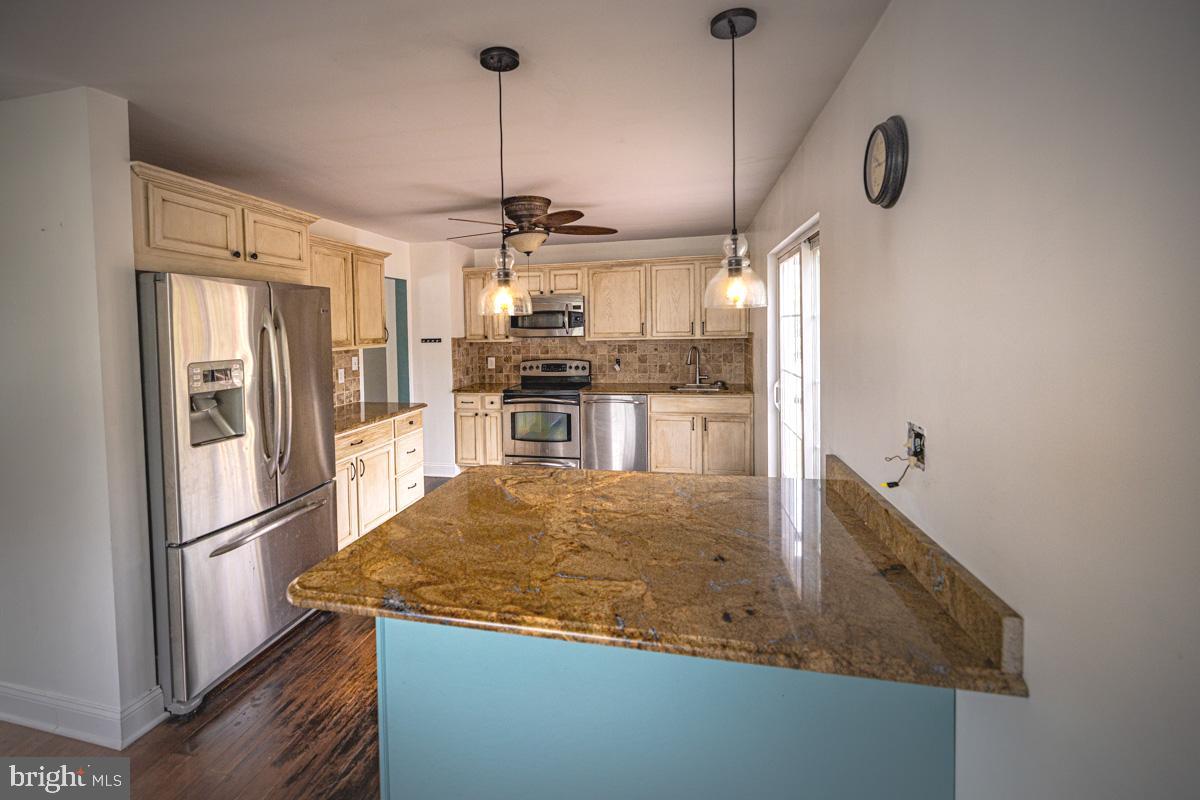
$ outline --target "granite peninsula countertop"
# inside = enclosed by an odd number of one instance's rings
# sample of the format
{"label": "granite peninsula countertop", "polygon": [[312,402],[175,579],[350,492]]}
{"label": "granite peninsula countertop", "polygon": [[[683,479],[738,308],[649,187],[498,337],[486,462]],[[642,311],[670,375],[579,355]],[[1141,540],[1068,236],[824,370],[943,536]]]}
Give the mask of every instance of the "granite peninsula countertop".
{"label": "granite peninsula countertop", "polygon": [[[579,390],[585,394],[654,394],[689,397],[719,397],[733,395],[753,395],[753,388],[745,384],[729,384],[729,388],[725,391],[706,393],[672,391],[670,383],[614,383],[594,383]],[[499,394],[514,383],[476,383],[453,389],[453,393],[476,394]]]}
{"label": "granite peninsula countertop", "polygon": [[333,414],[334,434],[339,435],[389,419],[407,414],[427,407],[427,403],[364,402],[335,406]]}
{"label": "granite peninsula countertop", "polygon": [[[479,466],[465,471],[389,521],[294,579],[287,594],[299,606],[363,615],[392,617],[774,666],[1004,694],[1027,695],[1018,660],[1003,667],[984,626],[957,623],[952,608],[972,605],[974,597],[936,597],[869,528],[840,490],[831,492],[827,482],[803,481],[787,493],[776,479]],[[1012,612],[984,588],[951,576],[950,588],[982,591],[994,607]],[[925,562],[943,564],[924,552]]]}

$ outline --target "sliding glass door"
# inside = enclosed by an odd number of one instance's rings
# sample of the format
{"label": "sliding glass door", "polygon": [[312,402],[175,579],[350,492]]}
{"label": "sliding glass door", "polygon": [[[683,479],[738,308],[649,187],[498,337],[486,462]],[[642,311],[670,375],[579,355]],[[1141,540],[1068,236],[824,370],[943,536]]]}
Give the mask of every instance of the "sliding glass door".
{"label": "sliding glass door", "polygon": [[793,492],[796,480],[821,477],[820,452],[820,300],[819,237],[814,233],[779,259],[779,314],[778,327],[779,379],[776,389],[776,401],[779,412],[779,434],[780,474],[787,492]]}

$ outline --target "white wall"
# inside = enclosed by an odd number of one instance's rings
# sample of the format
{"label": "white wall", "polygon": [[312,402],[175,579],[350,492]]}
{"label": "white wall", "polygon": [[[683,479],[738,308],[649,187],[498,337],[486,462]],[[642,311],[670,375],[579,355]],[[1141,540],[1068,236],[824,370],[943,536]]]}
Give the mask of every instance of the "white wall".
{"label": "white wall", "polygon": [[93,90],[77,89],[0,103],[0,162],[5,177],[0,212],[0,280],[3,415],[0,419],[0,437],[4,442],[0,505],[5,509],[0,589],[0,717],[113,746],[125,744],[163,716],[161,694],[155,688],[136,314],[129,188],[127,102]]}
{"label": "white wall", "polygon": [[[472,264],[473,254],[470,249],[452,242],[434,242],[411,244],[410,314],[411,368],[414,401],[428,403],[424,414],[425,474],[431,476],[452,476],[457,474],[454,449],[453,384],[451,339],[464,335],[462,288],[462,266]],[[421,338],[441,338],[439,343],[421,344]]]}
{"label": "white wall", "polygon": [[[1200,338],[1200,270],[1197,266],[1200,169],[1193,138],[1200,125],[1195,79],[1200,73],[1200,12],[1195,4],[962,0],[895,0],[759,212],[750,231],[756,259],[817,212],[821,217],[824,446],[873,482],[896,477],[882,459],[902,445],[906,419],[926,425],[930,471],[912,474],[889,497],[1025,617],[1029,700],[960,692],[958,699],[957,780],[960,798],[1178,798],[1194,790],[1200,654],[1200,533],[1194,500],[1200,479],[1200,375],[1193,346]],[[906,117],[912,142],[907,184],[897,206],[885,211],[865,202],[859,171],[870,127],[893,113]]]}
{"label": "white wall", "polygon": [[[536,250],[528,260],[529,264],[547,264],[610,260],[702,255],[721,255],[725,232],[708,236],[684,237],[648,240],[614,241],[600,241],[583,243],[571,243],[571,237],[560,235],[549,240],[556,243],[547,244]],[[492,267],[499,242],[490,249],[478,249],[474,251],[474,265],[480,267]],[[518,252],[516,262],[518,268],[526,263],[526,257]]]}

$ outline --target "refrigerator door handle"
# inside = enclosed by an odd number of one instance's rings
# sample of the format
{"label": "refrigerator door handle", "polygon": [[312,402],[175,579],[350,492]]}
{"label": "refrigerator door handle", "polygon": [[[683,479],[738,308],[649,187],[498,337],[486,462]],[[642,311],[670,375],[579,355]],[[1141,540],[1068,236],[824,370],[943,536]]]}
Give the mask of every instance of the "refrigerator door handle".
{"label": "refrigerator door handle", "polygon": [[[278,344],[275,326],[268,311],[264,311],[259,334],[260,345],[259,349],[261,357],[261,343],[263,331],[267,334],[269,359],[271,366],[271,383],[273,419],[271,426],[273,430],[273,437],[269,446],[264,435],[263,457],[268,463],[268,475],[274,478],[279,462],[279,453],[282,419],[279,406],[281,393],[280,376],[277,361]],[[265,432],[266,424],[266,398],[267,384],[263,380],[259,400],[260,416]]]}
{"label": "refrigerator door handle", "polygon": [[209,558],[214,558],[233,551],[279,528],[295,519],[319,508],[325,505],[327,500],[323,498],[306,505],[279,518],[248,534],[230,542],[214,550],[209,554]]}
{"label": "refrigerator door handle", "polygon": [[[281,396],[281,402],[286,403],[286,422],[280,425],[287,430],[279,451],[279,459],[278,469],[280,473],[286,472],[291,459],[293,434],[293,388],[290,361],[289,342],[288,335],[283,316],[277,309],[274,314],[279,338],[279,359],[284,387]],[[284,412],[280,411],[281,418]]]}

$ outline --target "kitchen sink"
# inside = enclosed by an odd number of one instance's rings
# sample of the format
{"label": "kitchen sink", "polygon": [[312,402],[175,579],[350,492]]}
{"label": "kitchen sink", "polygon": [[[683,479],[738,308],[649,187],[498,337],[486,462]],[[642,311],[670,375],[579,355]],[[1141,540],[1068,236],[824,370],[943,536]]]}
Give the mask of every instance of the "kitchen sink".
{"label": "kitchen sink", "polygon": [[671,385],[670,389],[675,392],[688,393],[715,393],[728,391],[728,385],[723,381],[716,381],[712,383]]}

